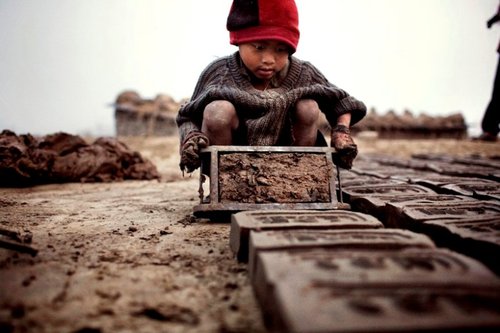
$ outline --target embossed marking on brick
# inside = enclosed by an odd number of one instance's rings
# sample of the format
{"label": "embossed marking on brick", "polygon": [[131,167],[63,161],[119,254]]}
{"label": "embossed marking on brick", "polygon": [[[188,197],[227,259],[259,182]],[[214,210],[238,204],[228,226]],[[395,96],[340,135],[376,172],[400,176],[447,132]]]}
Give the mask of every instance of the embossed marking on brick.
{"label": "embossed marking on brick", "polygon": [[246,261],[248,256],[248,239],[250,230],[273,230],[297,228],[327,229],[331,230],[338,229],[368,229],[383,228],[382,223],[372,216],[356,212],[337,210],[320,211],[308,210],[261,210],[257,211],[248,211],[235,214],[232,217],[230,236],[230,244],[231,250],[235,253],[240,261]]}

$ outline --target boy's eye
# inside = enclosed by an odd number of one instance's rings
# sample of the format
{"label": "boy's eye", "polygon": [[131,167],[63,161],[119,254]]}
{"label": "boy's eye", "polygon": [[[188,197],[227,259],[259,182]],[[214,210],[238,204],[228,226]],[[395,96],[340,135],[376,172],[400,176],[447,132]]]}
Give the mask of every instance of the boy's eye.
{"label": "boy's eye", "polygon": [[288,49],[285,47],[278,47],[276,50],[277,52],[282,53],[288,53]]}
{"label": "boy's eye", "polygon": [[260,50],[264,50],[265,47],[261,44],[254,44],[255,49]]}

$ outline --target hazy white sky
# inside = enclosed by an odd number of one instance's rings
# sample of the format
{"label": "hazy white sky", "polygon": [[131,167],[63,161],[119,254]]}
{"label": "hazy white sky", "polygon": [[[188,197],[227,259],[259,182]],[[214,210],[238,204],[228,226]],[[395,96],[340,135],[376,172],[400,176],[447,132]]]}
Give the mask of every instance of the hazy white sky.
{"label": "hazy white sky", "polygon": [[[231,0],[42,0],[0,0],[0,129],[9,129],[19,133],[45,134],[62,131],[78,134],[113,135],[114,131],[113,109],[109,106],[120,92],[126,89],[133,89],[148,99],[162,92],[178,99],[190,96],[200,73],[211,60],[237,50],[229,44],[225,23]],[[500,24],[488,30],[485,23],[497,10],[499,0],[296,0],[299,10],[301,36],[296,57],[312,62],[335,84],[382,113],[392,109],[400,113],[405,109],[436,115],[445,115],[460,111],[472,127],[477,127],[490,98],[498,57],[496,50],[499,39]]]}

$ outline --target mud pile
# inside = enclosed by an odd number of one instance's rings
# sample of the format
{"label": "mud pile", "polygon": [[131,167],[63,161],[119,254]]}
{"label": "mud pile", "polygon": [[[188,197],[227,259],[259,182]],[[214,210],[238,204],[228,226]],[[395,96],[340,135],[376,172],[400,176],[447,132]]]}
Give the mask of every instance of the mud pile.
{"label": "mud pile", "polygon": [[220,190],[221,202],[259,203],[308,202],[327,202],[331,201],[330,195],[329,182],[330,177],[333,172],[327,163],[324,155],[316,154],[286,153],[276,154],[256,153],[250,154],[236,153],[222,155],[220,159]]}
{"label": "mud pile", "polygon": [[0,187],[20,187],[51,183],[80,182],[108,182],[129,179],[148,180],[161,178],[155,166],[149,161],[145,159],[137,152],[132,151],[123,143],[114,138],[98,138],[90,145],[81,137],[61,132],[37,138],[29,134],[17,135],[13,131],[5,130],[0,134]]}

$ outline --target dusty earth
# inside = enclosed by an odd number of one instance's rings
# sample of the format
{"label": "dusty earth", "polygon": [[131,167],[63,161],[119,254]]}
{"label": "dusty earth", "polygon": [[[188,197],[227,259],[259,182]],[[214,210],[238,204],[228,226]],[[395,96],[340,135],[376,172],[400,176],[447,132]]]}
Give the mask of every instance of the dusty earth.
{"label": "dusty earth", "polygon": [[[198,204],[198,172],[184,178],[178,168],[177,138],[119,138],[156,165],[162,177],[162,181],[131,181],[83,184],[78,183],[52,184],[26,188],[0,188],[0,227],[17,231],[21,238],[32,239],[30,246],[38,250],[36,257],[0,248],[0,332],[265,332],[258,307],[248,280],[246,265],[237,263],[229,248],[229,224],[194,218],[191,214],[193,206]],[[500,143],[484,143],[449,140],[417,141],[395,140],[376,140],[368,135],[356,138],[360,154],[377,153],[408,157],[413,153],[444,153],[452,155],[480,154],[487,156],[500,155]]]}

